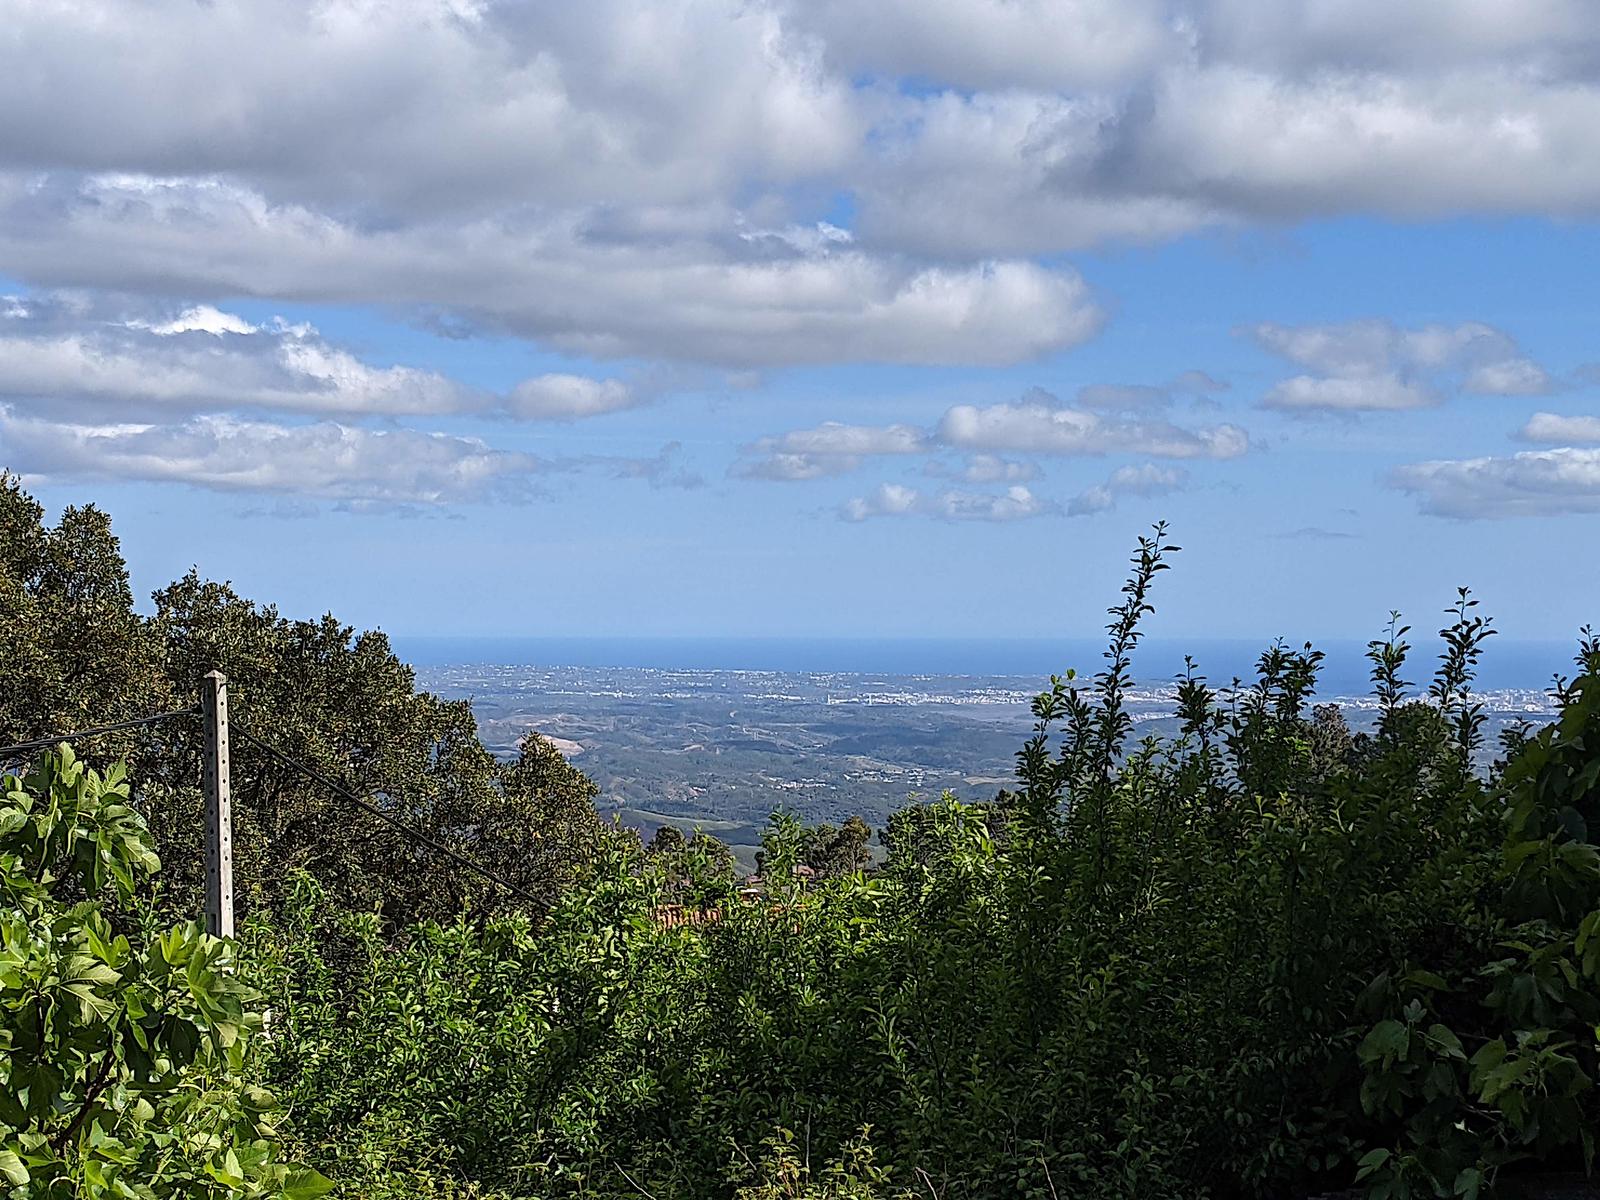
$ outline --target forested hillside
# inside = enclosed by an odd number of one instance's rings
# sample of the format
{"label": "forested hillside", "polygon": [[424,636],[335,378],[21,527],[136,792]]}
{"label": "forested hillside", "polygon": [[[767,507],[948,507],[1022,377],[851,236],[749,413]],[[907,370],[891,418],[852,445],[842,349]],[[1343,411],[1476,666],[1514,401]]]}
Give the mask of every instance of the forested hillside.
{"label": "forested hillside", "polygon": [[1555,725],[1510,736],[1486,777],[1471,767],[1483,724],[1470,684],[1493,631],[1465,591],[1448,611],[1437,650],[1413,650],[1398,619],[1371,646],[1378,732],[1353,736],[1333,710],[1313,707],[1318,652],[1269,645],[1253,684],[1219,694],[1196,668],[1181,684],[1181,735],[1136,742],[1125,702],[1141,630],[1176,551],[1160,527],[1138,545],[1098,672],[1049,680],[1007,791],[903,809],[882,833],[888,859],[872,869],[858,827],[811,832],[780,812],[764,835],[762,890],[739,892],[714,840],[639,842],[597,818],[589,781],[537,738],[510,764],[483,749],[469,708],[420,693],[381,635],[286,618],[194,573],[156,595],[153,617],[137,615],[109,520],[95,509],[70,510],[54,525],[11,478],[0,485],[0,745],[188,706],[205,670],[229,675],[236,723],[515,885],[514,893],[403,837],[245,744],[234,755],[241,935],[224,943],[199,929],[199,722],[184,717],[46,752],[0,788],[0,1178],[16,1197],[118,1196],[652,1198],[1300,1197],[1355,1186],[1375,1197],[1492,1196],[1534,1173],[1589,1170],[1594,1151],[1600,971],[1600,643],[1584,634]]}

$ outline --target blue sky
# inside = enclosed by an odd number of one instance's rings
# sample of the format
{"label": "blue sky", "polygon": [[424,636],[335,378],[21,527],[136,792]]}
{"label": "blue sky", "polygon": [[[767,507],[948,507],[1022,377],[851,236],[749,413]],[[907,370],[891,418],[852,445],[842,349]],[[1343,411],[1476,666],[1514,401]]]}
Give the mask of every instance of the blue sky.
{"label": "blue sky", "polygon": [[28,11],[1,52],[0,219],[0,454],[51,508],[89,500],[111,509],[141,591],[195,566],[281,608],[409,634],[1076,637],[1100,622],[1137,533],[1164,517],[1185,549],[1159,595],[1159,633],[1179,637],[1370,637],[1395,606],[1429,630],[1459,583],[1471,583],[1508,636],[1561,639],[1600,614],[1600,288],[1600,35],[1577,2],[1394,5],[1076,0],[600,4],[547,9],[451,2],[190,5]]}

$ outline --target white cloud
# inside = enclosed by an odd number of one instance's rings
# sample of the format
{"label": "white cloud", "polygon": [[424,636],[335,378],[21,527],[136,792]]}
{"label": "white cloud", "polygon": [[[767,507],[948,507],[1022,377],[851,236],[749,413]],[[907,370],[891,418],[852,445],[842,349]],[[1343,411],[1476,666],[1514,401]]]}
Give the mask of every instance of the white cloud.
{"label": "white cloud", "polygon": [[991,258],[945,265],[838,245],[798,246],[785,237],[729,237],[734,217],[721,209],[659,232],[597,228],[583,215],[536,216],[520,211],[500,218],[369,229],[293,204],[273,205],[256,193],[222,181],[97,179],[62,189],[0,185],[0,268],[54,283],[192,295],[251,293],[350,303],[377,302],[443,310],[454,320],[533,338],[558,350],[595,357],[638,356],[742,366],[849,361],[1003,364],[1026,360],[1082,342],[1097,333],[1103,317],[1082,279],[1070,268]]}
{"label": "white cloud", "polygon": [[921,516],[950,521],[1006,522],[1050,514],[1059,511],[1054,505],[1040,499],[1025,486],[1015,485],[998,494],[949,489],[929,494],[903,485],[885,483],[868,496],[852,498],[839,511],[843,519],[854,522],[885,516]]}
{"label": "white cloud", "polygon": [[1164,420],[1109,416],[1063,405],[1047,394],[1036,390],[1019,402],[982,406],[962,405],[949,408],[939,426],[938,438],[951,447],[984,452],[1021,452],[1048,455],[1094,455],[1122,452],[1173,458],[1234,458],[1247,452],[1250,440],[1244,430],[1230,423],[1188,429]]}
{"label": "white cloud", "polygon": [[877,516],[906,515],[915,512],[923,497],[917,490],[902,485],[886,483],[881,485],[868,497],[857,497],[847,501],[841,513],[847,520],[860,521]]}
{"label": "white cloud", "polygon": [[540,476],[575,474],[644,482],[655,488],[699,488],[704,480],[682,461],[682,448],[676,441],[645,457],[594,454],[542,457],[494,448],[479,438],[404,429],[366,429],[328,421],[290,425],[213,415],[195,416],[174,424],[123,423],[83,424],[25,415],[0,408],[0,448],[9,464],[29,477],[51,480],[117,480],[185,484],[214,491],[290,497],[296,503],[333,500],[353,511],[374,511],[401,506],[434,507],[494,501],[525,502],[535,497]]}
{"label": "white cloud", "polygon": [[525,496],[540,464],[533,456],[497,451],[478,439],[406,430],[367,430],[326,422],[296,427],[202,415],[170,427],[140,424],[75,425],[3,414],[0,418],[0,440],[10,461],[28,475],[67,479],[132,480],[181,483],[216,491],[282,495],[297,498],[385,505],[436,505]]}
{"label": "white cloud", "polygon": [[1182,469],[1147,463],[1138,466],[1128,465],[1115,469],[1103,484],[1093,486],[1081,492],[1068,503],[1067,511],[1070,516],[1091,515],[1113,510],[1119,498],[1126,495],[1149,497],[1168,494],[1183,489],[1188,484],[1188,473]]}
{"label": "white cloud", "polygon": [[908,425],[864,426],[829,421],[811,429],[797,430],[761,440],[743,448],[746,455],[760,456],[735,463],[729,473],[737,477],[775,481],[803,481],[839,475],[858,469],[865,456],[890,456],[924,454],[931,448],[927,433]]}
{"label": "white cloud", "polygon": [[1432,325],[1411,329],[1402,328],[1389,321],[1371,319],[1338,324],[1290,326],[1264,322],[1247,330],[1264,349],[1319,373],[1331,375],[1373,374],[1399,366],[1441,368],[1467,361],[1499,362],[1515,354],[1516,344],[1508,335],[1484,323],[1470,322],[1454,326]]}
{"label": "white cloud", "polygon": [[1572,153],[1600,115],[1600,89],[1509,69],[1502,61],[1438,72],[1402,67],[1389,73],[1330,63],[1285,70],[1233,63],[1174,69],[1160,78],[1148,117],[1131,130],[1124,147],[1132,180],[1147,185],[1184,178],[1189,195],[1241,216],[1290,218],[1369,208],[1393,216],[1442,215],[1450,210],[1587,212],[1600,200],[1600,163]]}
{"label": "white cloud", "polygon": [[524,380],[512,388],[505,398],[505,409],[517,418],[567,420],[620,411],[637,405],[643,401],[626,383],[615,379],[598,379],[563,373],[551,373]]}
{"label": "white cloud", "polygon": [[1480,365],[1468,373],[1463,390],[1484,395],[1521,396],[1545,395],[1554,390],[1554,383],[1547,371],[1537,363],[1527,358],[1514,358],[1499,362]]}
{"label": "white cloud", "polygon": [[1384,372],[1370,375],[1335,377],[1294,376],[1275,385],[1265,395],[1263,402],[1266,407],[1289,411],[1349,412],[1364,411],[1395,411],[1428,407],[1439,403],[1440,398],[1434,390],[1425,384],[1405,380],[1394,374]]}
{"label": "white cloud", "polygon": [[274,333],[248,333],[249,344],[218,347],[211,332],[140,333],[132,330],[87,330],[35,336],[7,336],[0,324],[0,396],[22,407],[67,408],[125,417],[164,411],[179,413],[220,409],[259,409],[335,415],[444,413],[475,407],[470,391],[433,372],[404,367],[376,368],[326,344]]}
{"label": "white cloud", "polygon": [[1181,488],[1186,484],[1188,477],[1187,472],[1180,468],[1159,466],[1155,464],[1144,464],[1137,466],[1124,466],[1114,470],[1108,480],[1108,486],[1118,493],[1145,496],[1165,494]]}
{"label": "white cloud", "polygon": [[994,455],[978,454],[970,457],[965,462],[954,467],[938,461],[931,461],[926,468],[926,473],[935,477],[952,478],[975,484],[1023,482],[1036,479],[1040,471],[1036,463],[1011,460]]}
{"label": "white cloud", "polygon": [[239,0],[202,8],[177,0],[24,6],[7,15],[6,70],[0,70],[0,108],[9,114],[0,154],[27,170],[149,171],[168,174],[233,174],[261,182],[275,200],[290,195],[328,210],[370,207],[388,215],[498,211],[510,205],[569,203],[625,195],[655,205],[718,193],[747,179],[787,181],[847,162],[863,126],[847,80],[822,68],[816,40],[787,30],[778,12],[736,0],[590,1],[581,6],[486,4],[473,7],[425,0],[380,5],[363,0]]}
{"label": "white cloud", "polygon": [[792,431],[757,444],[759,449],[811,455],[901,455],[925,453],[928,448],[928,437],[922,430],[903,424],[878,427],[855,425],[829,421],[811,429]]}
{"label": "white cloud", "polygon": [[[977,484],[1027,482],[1039,474],[1036,463],[1006,459],[1004,453],[1039,455],[1095,455],[1133,453],[1180,459],[1239,457],[1250,448],[1247,432],[1231,424],[1186,428],[1165,420],[1113,411],[1108,414],[1062,404],[1054,396],[1035,387],[1017,403],[983,406],[961,405],[949,408],[936,428],[925,431],[909,425],[863,426],[832,422],[763,439],[744,447],[745,457],[729,470],[734,477],[792,482],[838,476],[858,469],[869,456],[935,455],[942,450],[967,451],[966,463],[955,467],[934,458],[924,466],[925,474]],[[1146,391],[1165,397],[1165,390],[1120,387],[1100,389],[1082,390],[1111,407],[1151,407]],[[1114,477],[1124,492],[1136,487],[1140,477],[1153,482],[1164,476],[1160,467],[1122,468]]]}
{"label": "white cloud", "polygon": [[1069,502],[1067,510],[1069,516],[1087,516],[1109,511],[1115,507],[1116,499],[1111,489],[1103,485],[1096,485],[1082,491]]}
{"label": "white cloud", "polygon": [[173,319],[154,325],[143,326],[160,335],[168,335],[196,331],[219,335],[228,333],[249,335],[257,332],[257,327],[235,314],[223,312],[209,305],[200,305],[185,310]]}
{"label": "white cloud", "polygon": [[1396,469],[1390,481],[1395,486],[1418,497],[1423,512],[1458,518],[1480,518],[1592,513],[1600,512],[1600,448],[1565,447],[1547,450],[1527,451],[1510,456],[1424,462]]}
{"label": "white cloud", "polygon": [[1246,330],[1263,349],[1313,373],[1292,376],[1271,387],[1263,399],[1264,406],[1292,412],[1349,413],[1363,411],[1397,411],[1434,406],[1455,390],[1494,395],[1530,395],[1551,390],[1551,380],[1542,367],[1521,354],[1513,337],[1482,322],[1403,328],[1386,320],[1362,320],[1348,323],[1291,327],[1266,322]]}
{"label": "white cloud", "polygon": [[860,468],[862,460],[854,456],[823,456],[803,454],[776,453],[757,459],[746,459],[735,462],[730,468],[729,473],[732,477],[781,482],[801,482],[847,474]]}
{"label": "white cloud", "polygon": [[1557,444],[1561,443],[1570,444],[1577,443],[1600,444],[1600,416],[1586,415],[1568,416],[1545,412],[1534,413],[1517,435],[1525,441]]}
{"label": "white cloud", "polygon": [[750,365],[829,361],[1008,363],[1050,353],[1093,336],[1101,314],[1076,274],[1028,260],[1106,241],[1167,239],[1201,228],[1364,213],[1406,217],[1509,213],[1586,218],[1599,214],[1600,28],[1588,0],[1349,0],[681,0],[596,0],[580,5],[348,0],[78,1],[10,6],[0,71],[0,273],[36,284],[131,290],[219,306],[227,295],[404,306],[468,328],[484,324],[576,353]]}
{"label": "white cloud", "polygon": [[119,421],[210,412],[267,411],[348,418],[501,413],[522,419],[572,419],[628,408],[646,399],[620,380],[548,373],[522,382],[504,396],[461,384],[437,372],[405,366],[375,366],[326,341],[312,326],[275,320],[259,327],[234,314],[202,304],[170,317],[131,316],[48,295],[0,314],[0,398],[18,410]]}

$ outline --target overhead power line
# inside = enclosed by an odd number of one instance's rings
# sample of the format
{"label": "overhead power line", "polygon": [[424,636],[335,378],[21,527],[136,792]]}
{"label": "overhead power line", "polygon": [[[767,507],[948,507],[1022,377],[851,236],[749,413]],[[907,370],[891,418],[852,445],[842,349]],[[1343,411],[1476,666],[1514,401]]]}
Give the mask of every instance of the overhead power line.
{"label": "overhead power line", "polygon": [[253,735],[234,723],[233,732],[276,760],[316,782],[338,797],[385,821],[406,836],[441,853],[482,878],[528,901],[537,903],[537,898],[522,888],[496,875],[466,856],[426,834],[407,825],[397,817],[345,788],[322,773]]}
{"label": "overhead power line", "polygon": [[[294,758],[235,724],[233,728],[235,733],[271,757],[320,785],[336,796],[391,825],[407,837],[438,852],[494,885],[536,904],[537,898],[524,889],[486,869],[465,855],[432,837],[407,825],[396,816],[345,788],[318,770]],[[85,738],[155,725],[175,718],[200,716],[202,710],[196,706],[44,737],[0,748],[0,762],[11,761],[36,752]]]}
{"label": "overhead power line", "polygon": [[178,717],[199,715],[199,707],[192,707],[51,736],[0,748],[0,760],[10,760],[40,750],[49,749],[63,742],[71,742],[84,738],[157,724]]}

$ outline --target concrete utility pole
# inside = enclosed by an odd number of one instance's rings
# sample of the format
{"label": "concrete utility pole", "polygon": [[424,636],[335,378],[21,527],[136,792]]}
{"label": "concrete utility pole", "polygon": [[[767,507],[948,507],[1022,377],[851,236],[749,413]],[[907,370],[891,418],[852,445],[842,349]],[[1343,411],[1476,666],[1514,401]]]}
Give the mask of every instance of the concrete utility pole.
{"label": "concrete utility pole", "polygon": [[203,783],[206,801],[206,919],[208,931],[214,936],[233,937],[234,930],[231,818],[231,795],[226,676],[213,670],[202,680],[202,706],[205,734],[203,766]]}

